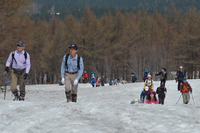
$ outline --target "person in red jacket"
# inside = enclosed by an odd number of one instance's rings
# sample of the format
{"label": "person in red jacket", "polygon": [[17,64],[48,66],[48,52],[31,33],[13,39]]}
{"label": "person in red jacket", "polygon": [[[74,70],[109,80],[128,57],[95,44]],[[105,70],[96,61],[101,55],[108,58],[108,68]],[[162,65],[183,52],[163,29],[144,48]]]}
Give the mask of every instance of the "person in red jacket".
{"label": "person in red jacket", "polygon": [[192,89],[189,83],[188,84],[186,77],[183,82],[182,82],[180,86],[180,90],[182,94],[183,102],[184,104],[188,104],[190,99],[190,95],[189,92],[192,93]]}
{"label": "person in red jacket", "polygon": [[82,75],[82,77],[83,83],[87,83],[88,75],[86,71],[84,71]]}

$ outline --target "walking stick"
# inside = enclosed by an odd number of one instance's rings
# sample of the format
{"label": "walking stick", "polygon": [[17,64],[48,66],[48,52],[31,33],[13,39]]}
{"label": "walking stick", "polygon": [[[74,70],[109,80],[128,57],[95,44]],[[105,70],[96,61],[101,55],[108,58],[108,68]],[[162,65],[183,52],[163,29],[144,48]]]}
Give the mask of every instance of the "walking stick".
{"label": "walking stick", "polygon": [[4,101],[6,98],[6,92],[8,79],[8,73],[7,75],[6,72],[2,75],[5,75],[6,73],[5,87],[4,90]]}
{"label": "walking stick", "polygon": [[8,74],[6,74],[5,86],[4,95],[4,101],[6,97],[6,95],[7,83],[8,78]]}
{"label": "walking stick", "polygon": [[181,93],[178,100],[176,103],[176,105],[179,101],[181,97]]}
{"label": "walking stick", "polygon": [[195,105],[193,94],[191,93],[194,105]]}

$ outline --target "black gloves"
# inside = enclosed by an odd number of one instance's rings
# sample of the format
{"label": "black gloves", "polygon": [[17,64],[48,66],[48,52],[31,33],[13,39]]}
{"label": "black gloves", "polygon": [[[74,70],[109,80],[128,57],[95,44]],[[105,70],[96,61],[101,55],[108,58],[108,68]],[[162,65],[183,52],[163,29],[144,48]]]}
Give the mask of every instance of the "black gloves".
{"label": "black gloves", "polygon": [[9,71],[9,67],[6,67],[5,70],[8,74]]}
{"label": "black gloves", "polygon": [[26,72],[24,75],[24,80],[27,79],[28,75]]}

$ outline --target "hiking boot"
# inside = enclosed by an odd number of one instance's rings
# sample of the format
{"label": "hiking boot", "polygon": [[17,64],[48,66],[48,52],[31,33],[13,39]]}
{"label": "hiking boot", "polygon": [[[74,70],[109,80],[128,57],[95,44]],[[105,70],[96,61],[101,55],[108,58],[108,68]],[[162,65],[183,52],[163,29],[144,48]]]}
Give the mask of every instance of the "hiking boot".
{"label": "hiking boot", "polygon": [[77,100],[77,94],[72,94],[72,102],[76,102]]}
{"label": "hiking boot", "polygon": [[65,92],[66,96],[67,102],[71,102],[71,91],[67,91],[69,92]]}
{"label": "hiking boot", "polygon": [[72,102],[71,99],[67,99],[67,103]]}
{"label": "hiking boot", "polygon": [[19,99],[19,101],[24,101],[24,97],[22,96],[20,96]]}
{"label": "hiking boot", "polygon": [[18,101],[19,100],[19,96],[17,94],[13,100],[14,101]]}

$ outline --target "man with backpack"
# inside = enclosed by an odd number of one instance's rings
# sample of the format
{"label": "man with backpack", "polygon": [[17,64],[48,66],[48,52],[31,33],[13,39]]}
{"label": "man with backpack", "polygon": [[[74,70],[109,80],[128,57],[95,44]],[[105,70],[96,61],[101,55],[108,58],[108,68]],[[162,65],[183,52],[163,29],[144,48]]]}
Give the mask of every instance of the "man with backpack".
{"label": "man with backpack", "polygon": [[183,79],[185,80],[181,83],[180,87],[180,91],[182,94],[183,102],[184,104],[188,104],[190,99],[190,94],[188,93],[192,93],[192,89],[190,85],[187,81],[187,79]]}
{"label": "man with backpack", "polygon": [[[17,100],[24,101],[25,99],[25,82],[28,76],[28,72],[29,74],[31,64],[30,63],[30,55],[24,50],[25,48],[25,43],[23,41],[19,41],[17,44],[17,50],[14,51],[10,53],[9,57],[6,63],[6,67],[5,70],[8,74],[10,65],[12,66],[11,75],[11,84],[10,88],[12,92],[15,97],[13,100],[14,101],[19,101]],[[20,94],[18,94],[17,85],[18,81],[19,83]]]}
{"label": "man with backpack", "polygon": [[178,80],[178,91],[180,91],[180,85],[183,81],[183,80],[185,77],[185,72],[183,71],[183,67],[181,65],[179,68],[179,71],[177,71],[176,76],[176,83]]}
{"label": "man with backpack", "polygon": [[65,91],[67,102],[77,102],[77,94],[78,82],[79,80],[82,76],[84,67],[83,63],[83,59],[77,54],[78,50],[78,46],[75,44],[73,44],[69,46],[70,52],[70,54],[68,54],[64,55],[62,62],[61,69],[61,73],[62,83],[65,84]]}

